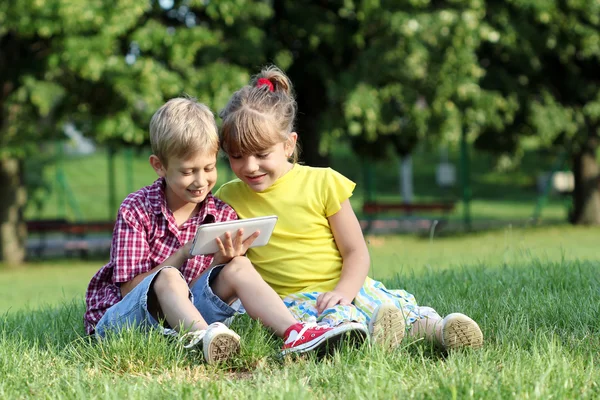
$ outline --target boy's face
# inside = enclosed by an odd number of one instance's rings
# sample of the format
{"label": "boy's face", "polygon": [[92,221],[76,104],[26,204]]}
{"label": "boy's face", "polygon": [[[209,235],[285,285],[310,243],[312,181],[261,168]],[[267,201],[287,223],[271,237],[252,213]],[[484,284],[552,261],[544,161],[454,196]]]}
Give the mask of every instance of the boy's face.
{"label": "boy's face", "polygon": [[217,153],[211,154],[199,152],[185,158],[169,157],[167,168],[154,154],[150,158],[150,163],[160,177],[164,177],[166,181],[166,197],[168,205],[171,210],[176,210],[190,204],[198,204],[202,202],[215,185],[217,178],[217,170],[216,165],[217,157]]}

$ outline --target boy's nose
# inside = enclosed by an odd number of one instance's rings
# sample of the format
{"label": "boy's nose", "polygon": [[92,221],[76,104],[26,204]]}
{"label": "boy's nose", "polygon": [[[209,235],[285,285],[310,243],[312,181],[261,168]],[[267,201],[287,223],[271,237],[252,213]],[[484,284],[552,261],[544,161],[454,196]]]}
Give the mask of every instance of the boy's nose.
{"label": "boy's nose", "polygon": [[207,185],[207,181],[206,174],[202,173],[198,173],[195,178],[195,185],[200,188],[205,186]]}

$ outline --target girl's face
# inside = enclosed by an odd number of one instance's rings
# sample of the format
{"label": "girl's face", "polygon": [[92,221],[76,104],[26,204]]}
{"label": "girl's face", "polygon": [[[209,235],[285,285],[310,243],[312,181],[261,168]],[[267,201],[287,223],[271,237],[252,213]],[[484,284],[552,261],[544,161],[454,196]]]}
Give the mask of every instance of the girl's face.
{"label": "girl's face", "polygon": [[174,157],[170,157],[168,161],[168,167],[164,166],[156,156],[151,156],[150,161],[153,167],[159,176],[165,178],[166,182],[166,197],[168,206],[172,211],[189,206],[194,206],[202,202],[215,185],[217,179],[216,158],[216,154],[206,154],[201,152],[182,159]]}
{"label": "girl's face", "polygon": [[294,166],[288,160],[294,150],[297,136],[296,133],[292,133],[289,140],[285,142],[279,143],[256,154],[245,155],[229,154],[229,161],[232,169],[236,176],[250,187],[254,192],[261,192],[265,190],[275,183],[275,181],[287,173]]}

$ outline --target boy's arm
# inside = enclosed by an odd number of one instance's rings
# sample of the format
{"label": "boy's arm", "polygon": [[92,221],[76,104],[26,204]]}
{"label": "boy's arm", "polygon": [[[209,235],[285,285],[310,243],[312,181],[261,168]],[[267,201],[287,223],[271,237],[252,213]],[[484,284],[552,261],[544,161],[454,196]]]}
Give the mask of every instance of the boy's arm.
{"label": "boy's arm", "polygon": [[363,285],[368,274],[370,263],[370,259],[368,251],[360,225],[348,199],[342,202],[340,211],[328,218],[334,237],[337,246],[341,254],[343,262],[340,280],[333,291],[327,292],[320,295],[317,301],[317,308],[320,313],[324,310],[337,304],[347,305],[352,302]]}
{"label": "boy's arm", "polygon": [[193,241],[190,241],[180,248],[167,258],[160,264],[148,271],[137,275],[132,279],[126,282],[121,283],[120,288],[121,296],[123,297],[133,290],[143,279],[165,266],[172,266],[178,269],[180,269],[191,256],[190,252]]}
{"label": "boy's arm", "polygon": [[111,250],[111,262],[113,266],[113,282],[120,287],[120,292],[122,297],[129,293],[146,277],[164,266],[173,266],[180,269],[189,257],[189,252],[192,242],[188,243],[171,254],[159,265],[155,266],[150,256],[151,250],[147,232],[151,223],[145,209],[133,206],[121,206],[118,213],[113,235]]}

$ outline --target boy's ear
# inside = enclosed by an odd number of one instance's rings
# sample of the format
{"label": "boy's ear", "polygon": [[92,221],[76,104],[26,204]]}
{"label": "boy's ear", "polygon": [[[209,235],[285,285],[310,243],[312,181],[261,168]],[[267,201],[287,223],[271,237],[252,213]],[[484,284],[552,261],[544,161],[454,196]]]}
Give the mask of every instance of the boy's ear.
{"label": "boy's ear", "polygon": [[149,158],[149,162],[152,167],[156,172],[159,177],[164,177],[166,174],[166,169],[163,164],[160,160],[156,155],[152,154]]}

